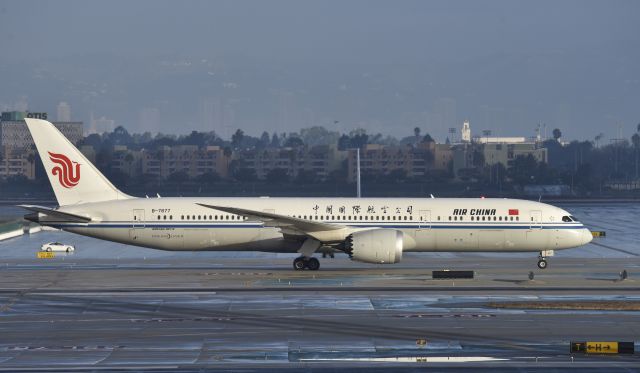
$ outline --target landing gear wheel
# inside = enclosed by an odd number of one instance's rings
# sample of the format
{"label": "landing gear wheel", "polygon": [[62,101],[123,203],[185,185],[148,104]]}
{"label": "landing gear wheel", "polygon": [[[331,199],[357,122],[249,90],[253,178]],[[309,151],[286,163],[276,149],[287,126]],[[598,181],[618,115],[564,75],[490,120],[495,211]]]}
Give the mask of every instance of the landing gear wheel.
{"label": "landing gear wheel", "polygon": [[318,270],[320,266],[320,264],[318,259],[314,257],[310,258],[306,261],[306,268],[313,271]]}
{"label": "landing gear wheel", "polygon": [[293,262],[293,266],[294,270],[304,270],[306,266],[306,264],[304,258],[305,257],[297,257]]}
{"label": "landing gear wheel", "polygon": [[547,261],[544,259],[540,259],[537,264],[537,266],[541,269],[546,269],[548,264],[547,265]]}

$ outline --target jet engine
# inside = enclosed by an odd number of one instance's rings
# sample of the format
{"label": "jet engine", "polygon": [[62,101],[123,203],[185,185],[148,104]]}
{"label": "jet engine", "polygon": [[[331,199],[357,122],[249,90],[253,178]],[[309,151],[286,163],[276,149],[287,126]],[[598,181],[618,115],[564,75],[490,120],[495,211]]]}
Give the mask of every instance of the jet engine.
{"label": "jet engine", "polygon": [[402,259],[403,247],[403,232],[392,229],[374,229],[372,230],[361,231],[350,234],[345,241],[345,252],[347,252],[352,260],[370,263],[383,264],[390,264],[397,263]]}

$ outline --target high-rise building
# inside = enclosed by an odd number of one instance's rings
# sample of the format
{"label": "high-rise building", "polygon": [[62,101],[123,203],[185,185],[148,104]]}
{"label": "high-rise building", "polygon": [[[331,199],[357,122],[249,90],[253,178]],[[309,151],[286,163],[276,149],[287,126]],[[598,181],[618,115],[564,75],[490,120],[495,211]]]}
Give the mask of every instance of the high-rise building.
{"label": "high-rise building", "polygon": [[440,122],[435,129],[435,133],[439,136],[444,136],[447,132],[449,128],[458,126],[456,107],[456,100],[452,98],[444,97],[438,99],[435,101],[433,111],[435,116]]}
{"label": "high-rise building", "polygon": [[222,104],[220,98],[211,97],[207,97],[202,99],[200,107],[201,121],[201,130],[206,132],[211,131],[215,132],[219,135],[221,135],[223,131],[223,126],[222,121],[223,115]]}
{"label": "high-rise building", "polygon": [[104,116],[98,118],[94,118],[93,113],[91,113],[90,125],[90,129],[88,131],[89,134],[95,134],[93,133],[101,134],[105,132],[112,132],[115,128],[115,122],[113,119],[109,119]]}
{"label": "high-rise building", "polygon": [[155,132],[159,130],[160,124],[160,116],[159,109],[154,107],[147,107],[140,110],[139,124],[139,128],[141,132]]}
{"label": "high-rise building", "polygon": [[[0,145],[5,149],[31,149],[34,144],[30,133],[24,120],[25,117],[30,117],[47,119],[46,113],[39,113],[17,112],[3,112],[1,116],[2,120],[0,124]],[[71,142],[75,144],[83,139],[83,122],[53,122],[54,126],[64,134]]]}
{"label": "high-rise building", "polygon": [[463,122],[463,126],[461,132],[461,141],[464,142],[471,142],[471,136],[470,123],[468,119]]}
{"label": "high-rise building", "polygon": [[60,102],[57,107],[57,121],[60,122],[71,122],[71,110],[70,105],[66,102]]}

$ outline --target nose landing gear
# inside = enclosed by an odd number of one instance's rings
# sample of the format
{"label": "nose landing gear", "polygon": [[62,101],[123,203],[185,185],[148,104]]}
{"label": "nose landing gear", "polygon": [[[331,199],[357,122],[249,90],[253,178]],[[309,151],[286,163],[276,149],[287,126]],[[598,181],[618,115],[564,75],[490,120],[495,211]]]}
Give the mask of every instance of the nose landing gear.
{"label": "nose landing gear", "polygon": [[301,270],[308,269],[314,271],[319,269],[320,268],[320,264],[318,259],[313,257],[308,257],[300,256],[293,261],[293,268],[296,270]]}
{"label": "nose landing gear", "polygon": [[538,262],[537,264],[538,268],[542,269],[546,269],[548,265],[545,255],[544,257],[542,252],[541,252],[538,257]]}

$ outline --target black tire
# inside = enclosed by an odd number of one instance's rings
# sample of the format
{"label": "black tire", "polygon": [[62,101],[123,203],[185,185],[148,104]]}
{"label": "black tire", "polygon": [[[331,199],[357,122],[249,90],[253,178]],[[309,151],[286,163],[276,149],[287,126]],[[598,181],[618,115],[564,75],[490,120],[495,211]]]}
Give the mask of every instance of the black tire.
{"label": "black tire", "polygon": [[538,268],[542,269],[546,269],[548,265],[548,264],[546,260],[539,260],[537,266],[538,264]]}
{"label": "black tire", "polygon": [[314,257],[310,258],[306,261],[306,268],[313,271],[318,270],[320,267],[320,263],[318,259]]}
{"label": "black tire", "polygon": [[297,258],[293,261],[293,266],[294,270],[303,270],[307,267],[306,266],[304,259],[301,257]]}
{"label": "black tire", "polygon": [[52,248],[51,247],[47,247],[46,251],[48,252],[52,252]]}
{"label": "black tire", "polygon": [[67,247],[66,250],[67,253],[70,253],[71,252],[71,248],[69,247]]}

